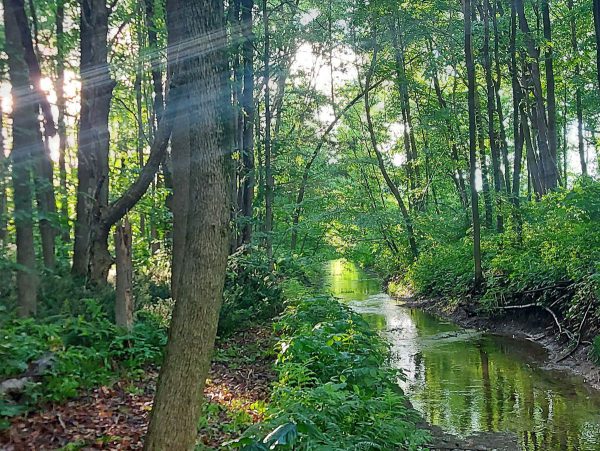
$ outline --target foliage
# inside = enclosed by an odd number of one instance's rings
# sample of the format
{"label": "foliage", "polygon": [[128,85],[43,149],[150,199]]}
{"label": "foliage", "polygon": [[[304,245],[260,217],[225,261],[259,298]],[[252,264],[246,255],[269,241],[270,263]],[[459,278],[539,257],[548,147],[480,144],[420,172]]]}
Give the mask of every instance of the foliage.
{"label": "foliage", "polygon": [[252,252],[248,249],[244,248],[229,257],[227,269],[225,287],[222,306],[219,321],[219,335],[227,335],[247,325],[253,321],[260,321],[273,317],[281,311],[283,307],[282,293],[278,283],[278,277],[270,270],[268,261],[262,252]]}
{"label": "foliage", "polygon": [[319,296],[291,304],[274,328],[281,336],[277,364],[278,380],[273,394],[267,421],[248,430],[243,437],[230,445],[248,450],[281,449],[327,449],[331,450],[408,448],[414,449],[425,441],[426,435],[415,427],[416,415],[408,406],[406,399],[397,384],[400,374],[387,366],[388,349],[384,339],[377,335],[360,316],[330,297]]}
{"label": "foliage", "polygon": [[596,336],[593,342],[592,351],[592,355],[596,362],[600,364],[600,335]]}
{"label": "foliage", "polygon": [[[582,180],[571,189],[563,189],[546,196],[539,202],[529,204],[522,209],[523,224],[520,234],[513,227],[502,235],[489,233],[483,236],[482,247],[486,285],[482,301],[485,306],[491,307],[533,291],[552,300],[565,293],[556,289],[571,286],[573,293],[563,298],[560,307],[568,315],[581,317],[586,306],[591,302],[597,302],[598,276],[600,272],[600,230],[597,225],[600,218],[600,182]],[[470,293],[472,289],[472,269],[471,242],[467,238],[449,242],[435,242],[424,252],[407,273],[405,278],[417,294],[428,296],[456,297]]]}
{"label": "foliage", "polygon": [[[4,363],[0,371],[0,379],[22,376],[34,361],[43,357],[49,358],[51,362],[49,369],[34,379],[17,402],[24,407],[48,401],[60,401],[77,395],[81,390],[107,384],[121,377],[137,377],[143,373],[145,365],[161,363],[162,350],[166,342],[166,331],[152,315],[140,314],[132,332],[127,332],[118,328],[109,320],[96,299],[82,299],[81,304],[82,313],[78,315],[55,315],[42,320],[26,319],[14,319],[4,322],[0,331],[0,358]],[[0,399],[0,415],[18,413],[20,409],[15,410],[14,400]]]}

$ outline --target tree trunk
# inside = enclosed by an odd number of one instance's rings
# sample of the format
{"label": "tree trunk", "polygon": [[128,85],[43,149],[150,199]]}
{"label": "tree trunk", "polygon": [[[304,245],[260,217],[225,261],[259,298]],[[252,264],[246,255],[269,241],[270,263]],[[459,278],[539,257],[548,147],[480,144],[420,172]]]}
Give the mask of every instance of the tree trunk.
{"label": "tree trunk", "polygon": [[4,115],[1,103],[0,101],[0,250],[4,250],[7,244],[7,240],[8,236],[7,231],[7,208],[8,204],[7,199],[7,186],[8,164],[8,160],[5,155],[4,132]]}
{"label": "tree trunk", "polygon": [[539,52],[534,43],[524,10],[523,0],[514,0],[519,20],[520,27],[525,36],[525,46],[528,54],[531,61],[529,65],[533,86],[534,95],[536,102],[536,123],[538,131],[538,144],[539,144],[541,183],[542,195],[551,190],[555,189],[558,183],[558,175],[555,158],[554,160],[551,153],[548,126],[546,120],[546,109],[541,82],[539,64]]}
{"label": "tree trunk", "polygon": [[480,166],[481,172],[482,188],[485,210],[485,226],[491,230],[493,226],[493,206],[492,196],[490,188],[489,174],[485,142],[485,133],[484,129],[479,94],[476,90],[475,95],[476,101],[475,105],[476,111],[476,119]]}
{"label": "tree trunk", "polygon": [[596,64],[598,83],[598,88],[600,91],[600,0],[593,0],[593,13],[595,34],[596,50]]}
{"label": "tree trunk", "polygon": [[371,77],[376,66],[377,52],[377,48],[374,48],[373,57],[369,71],[366,77],[364,92],[364,100],[367,125],[372,147],[376,154],[379,168],[385,181],[393,195],[397,203],[404,221],[408,240],[411,252],[412,259],[416,260],[419,254],[415,236],[414,229],[411,217],[400,192],[398,188],[389,175],[385,166],[382,154],[379,149],[371,116],[371,112],[369,98],[369,93],[371,85]]}
{"label": "tree trunk", "polygon": [[263,0],[264,51],[264,70],[265,98],[264,102],[265,106],[265,133],[264,144],[265,166],[265,220],[266,248],[268,260],[271,267],[273,266],[273,249],[272,245],[274,188],[274,179],[272,165],[271,126],[270,89],[269,85],[270,79],[270,42],[269,19],[267,5],[267,0]]}
{"label": "tree trunk", "polygon": [[484,0],[483,9],[484,34],[483,55],[485,78],[486,82],[487,104],[488,134],[492,158],[492,166],[496,206],[496,228],[498,232],[503,232],[504,224],[502,213],[501,214],[503,184],[504,180],[500,163],[500,150],[495,128],[495,115],[496,111],[495,96],[495,87],[492,75],[492,63],[490,53],[490,34],[489,19],[490,5],[489,0]]}
{"label": "tree trunk", "polygon": [[108,251],[108,233],[98,233],[99,212],[108,205],[109,177],[108,159],[109,153],[109,138],[108,119],[114,82],[111,78],[107,61],[108,51],[107,39],[109,11],[105,0],[82,0],[81,7],[80,33],[81,37],[80,51],[81,65],[81,102],[78,150],[78,179],[74,252],[72,271],[74,275],[88,278],[94,283],[105,283],[112,259]]}
{"label": "tree trunk", "polygon": [[541,4],[544,38],[547,44],[545,50],[544,60],[545,64],[546,89],[547,93],[548,141],[550,156],[555,167],[557,167],[557,151],[558,147],[557,134],[557,124],[556,115],[557,115],[553,58],[552,26],[550,16],[549,0],[541,0]]}
{"label": "tree trunk", "polygon": [[243,39],[242,55],[243,59],[243,89],[242,93],[243,133],[243,139],[242,156],[244,168],[243,187],[243,197],[242,214],[245,218],[242,234],[242,243],[249,244],[251,240],[255,178],[254,169],[254,119],[255,115],[254,96],[254,35],[252,29],[252,20],[253,0],[241,0],[241,24]]}
{"label": "tree trunk", "polygon": [[[225,45],[206,46],[206,51],[189,53],[185,43],[226,42],[226,33],[223,18],[223,3],[218,0],[167,0],[167,25],[169,33],[169,57],[175,80],[188,95],[190,103],[178,104],[188,115],[188,127],[175,127],[172,152],[174,168],[179,166],[181,178],[174,178],[174,201],[187,197],[188,209],[184,224],[177,224],[174,231],[185,244],[173,252],[183,252],[183,256],[176,255],[183,263],[171,277],[177,281],[175,304],[164,361],[159,378],[145,446],[145,450],[189,450],[194,448],[205,380],[208,373],[217,326],[225,274],[229,240],[230,200],[227,176],[228,156],[231,152],[231,118],[226,49]],[[175,143],[188,142],[189,146],[178,148]]]}
{"label": "tree trunk", "polygon": [[115,321],[116,325],[130,331],[133,326],[133,319],[134,305],[132,280],[133,274],[132,249],[132,229],[127,217],[123,222],[118,224],[115,231],[116,276],[115,299]]}
{"label": "tree trunk", "polygon": [[23,0],[3,0],[4,21],[9,72],[12,92],[13,144],[11,155],[14,204],[14,218],[16,229],[17,261],[17,278],[18,314],[23,317],[35,315],[37,306],[38,276],[36,270],[36,263],[33,232],[32,179],[34,166],[33,161],[36,153],[42,152],[42,140],[37,116],[38,104],[30,83],[28,68],[25,57],[25,49],[17,16],[25,14]]}
{"label": "tree trunk", "polygon": [[68,194],[66,160],[67,138],[67,132],[65,120],[66,112],[66,101],[64,95],[65,69],[65,46],[64,23],[64,0],[57,0],[55,26],[56,24],[56,44],[57,48],[56,65],[57,78],[55,83],[56,99],[58,114],[57,128],[59,140],[59,180],[61,199],[60,204],[63,227],[61,239],[65,242],[70,241],[69,212],[68,205],[69,203]]}
{"label": "tree trunk", "polygon": [[[576,85],[576,90],[575,94],[576,100],[576,111],[578,135],[578,149],[582,173],[583,176],[587,176],[587,164],[585,150],[583,131],[583,120],[582,97],[581,89],[580,85],[581,81],[580,79],[581,73],[579,62],[576,62],[574,72],[574,81]],[[568,0],[567,5],[571,15],[570,22],[570,28],[572,51],[573,57],[578,58],[579,53],[576,30],[576,20],[573,11],[573,0]],[[568,149],[565,145],[565,153]]]}
{"label": "tree trunk", "polygon": [[465,58],[467,70],[468,88],[469,138],[470,183],[472,214],[473,236],[474,276],[474,282],[476,289],[480,286],[483,280],[480,244],[480,225],[478,195],[476,188],[477,143],[476,102],[475,103],[476,85],[475,67],[472,50],[472,13],[471,0],[464,0],[464,34]]}

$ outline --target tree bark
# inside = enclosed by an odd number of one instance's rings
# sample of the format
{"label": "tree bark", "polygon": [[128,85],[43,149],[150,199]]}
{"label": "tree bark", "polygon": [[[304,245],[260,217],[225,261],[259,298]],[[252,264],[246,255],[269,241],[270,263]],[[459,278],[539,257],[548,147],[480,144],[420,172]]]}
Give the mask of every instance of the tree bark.
{"label": "tree bark", "polygon": [[[576,62],[574,72],[574,81],[576,85],[576,90],[575,94],[576,100],[576,112],[578,136],[578,149],[580,160],[582,175],[587,176],[588,175],[583,132],[583,119],[582,96],[580,84],[581,69],[578,61]],[[576,20],[573,11],[573,0],[568,0],[567,5],[571,15],[570,20],[570,32],[573,57],[578,58],[579,51],[578,46],[576,28]],[[565,152],[569,149],[565,146]]]}
{"label": "tree bark", "polygon": [[115,84],[110,75],[108,64],[108,45],[107,41],[109,10],[105,0],[82,0],[80,26],[81,42],[80,46],[81,72],[81,102],[78,150],[78,183],[77,192],[75,236],[72,272],[75,276],[87,277],[94,283],[104,283],[113,260],[108,251],[108,233],[104,234],[98,233],[98,223],[101,211],[108,205],[109,177],[108,159],[109,155],[109,138],[108,119],[113,88]]}
{"label": "tree bark", "polygon": [[469,137],[470,184],[472,213],[473,239],[474,273],[474,282],[476,289],[480,286],[483,280],[480,244],[480,225],[478,195],[476,188],[477,143],[476,102],[475,103],[476,86],[475,65],[472,50],[472,11],[471,0],[464,0],[463,6],[464,10],[464,36],[465,58],[467,70],[468,92]]}
{"label": "tree bark", "polygon": [[67,140],[67,132],[65,120],[66,114],[66,103],[64,95],[65,71],[65,46],[64,23],[64,0],[57,0],[56,7],[56,16],[55,20],[57,53],[56,60],[56,69],[57,77],[55,83],[55,89],[56,93],[58,114],[57,127],[59,142],[59,180],[61,199],[60,203],[61,209],[60,209],[63,220],[62,240],[67,243],[70,239],[69,214],[68,204],[69,204],[68,194],[66,160]]}
{"label": "tree bark", "polygon": [[[557,113],[555,87],[553,56],[552,27],[550,16],[549,0],[541,0],[542,17],[544,38],[546,42],[544,58],[545,67],[547,107],[548,141],[550,156],[556,168],[557,166],[558,143],[557,134],[557,122],[556,117]],[[558,169],[556,175],[558,178]]]}
{"label": "tree bark", "polygon": [[519,26],[525,37],[525,46],[528,54],[531,61],[529,65],[533,86],[534,95],[536,102],[536,123],[538,131],[538,139],[540,159],[541,189],[541,194],[545,194],[549,191],[555,189],[558,183],[558,175],[555,158],[554,160],[551,153],[548,126],[546,120],[546,109],[541,82],[539,64],[539,52],[533,40],[524,9],[523,0],[514,0],[519,20]]}
{"label": "tree bark", "polygon": [[596,51],[596,64],[598,84],[598,88],[600,91],[600,0],[593,0],[593,4],[592,6],[593,10],[594,26],[595,31]]}
{"label": "tree bark", "polygon": [[492,74],[492,64],[490,52],[490,32],[489,19],[490,5],[489,0],[484,0],[483,9],[484,35],[483,54],[485,78],[486,82],[487,104],[488,134],[492,158],[492,166],[495,196],[496,206],[496,228],[498,232],[503,232],[504,226],[504,222],[501,210],[502,202],[502,195],[504,178],[500,163],[500,156],[499,141],[496,133],[495,126],[496,105],[495,100],[495,87]]}
{"label": "tree bark", "polygon": [[116,276],[115,299],[115,321],[116,325],[130,331],[133,326],[133,319],[134,305],[132,280],[133,274],[132,249],[132,229],[127,217],[123,222],[118,224],[115,231]]}
{"label": "tree bark", "polygon": [[245,218],[242,234],[242,243],[249,244],[251,240],[255,180],[254,167],[254,120],[255,116],[254,95],[254,35],[252,29],[252,12],[254,4],[253,0],[241,0],[241,24],[243,39],[242,51],[243,61],[243,88],[241,100],[243,117],[242,156],[244,168],[243,181],[243,197],[242,214]]}
{"label": "tree bark", "polygon": [[35,315],[37,307],[38,276],[36,270],[36,262],[33,231],[33,203],[32,180],[34,165],[32,161],[36,153],[40,152],[43,145],[37,117],[38,103],[30,82],[29,74],[21,32],[17,17],[25,12],[23,0],[3,0],[4,21],[9,72],[12,94],[13,109],[12,114],[13,121],[12,175],[14,195],[14,218],[16,229],[17,261],[17,290],[18,314],[23,317]]}
{"label": "tree bark", "polygon": [[272,235],[273,229],[273,213],[274,191],[274,179],[272,165],[271,121],[270,94],[270,42],[269,19],[267,4],[267,0],[263,0],[264,51],[263,60],[264,65],[265,105],[265,131],[264,144],[265,166],[265,221],[266,247],[267,255],[271,269],[273,266],[273,239]]}
{"label": "tree bark", "polygon": [[[208,372],[217,326],[228,254],[230,205],[228,174],[228,156],[232,150],[231,138],[232,122],[229,92],[226,47],[227,38],[223,18],[223,3],[218,0],[167,0],[167,25],[169,33],[170,61],[177,83],[181,83],[183,92],[189,93],[189,103],[177,105],[189,115],[188,127],[175,127],[172,152],[174,167],[178,167],[182,178],[174,178],[174,199],[187,198],[188,209],[184,224],[178,224],[174,231],[184,243],[184,247],[174,248],[174,253],[183,251],[182,264],[171,276],[176,281],[175,304],[164,361],[160,374],[147,437],[145,443],[145,450],[189,450],[194,447],[204,385]],[[182,142],[190,143],[181,149],[174,145]],[[189,42],[194,43],[195,52],[189,52]]]}

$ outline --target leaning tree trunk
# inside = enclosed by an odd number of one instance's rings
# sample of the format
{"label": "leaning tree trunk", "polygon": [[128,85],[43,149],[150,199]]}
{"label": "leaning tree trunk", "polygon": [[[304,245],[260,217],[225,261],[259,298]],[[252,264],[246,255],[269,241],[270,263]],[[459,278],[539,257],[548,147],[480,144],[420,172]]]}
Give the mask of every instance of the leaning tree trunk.
{"label": "leaning tree trunk", "polygon": [[556,118],[557,112],[556,103],[554,70],[553,57],[552,28],[550,16],[549,0],[542,0],[541,5],[544,37],[548,45],[546,46],[544,58],[545,68],[547,108],[548,141],[550,156],[555,166],[557,167],[557,150],[558,146],[557,129],[557,122]]}
{"label": "leaning tree trunk", "polygon": [[90,278],[93,283],[102,283],[106,281],[112,259],[108,251],[108,233],[98,233],[98,223],[101,211],[108,205],[109,175],[108,159],[109,155],[109,135],[108,120],[114,82],[111,78],[107,61],[108,53],[107,39],[109,11],[105,0],[81,0],[80,43],[81,72],[81,103],[78,150],[78,181],[76,211],[77,215],[72,271],[74,275]]}
{"label": "leaning tree trunk", "polygon": [[263,0],[263,8],[264,42],[264,70],[265,98],[264,102],[265,106],[265,136],[264,143],[265,165],[265,217],[266,249],[270,267],[273,268],[273,239],[272,235],[273,229],[274,179],[272,165],[271,119],[270,96],[270,89],[269,85],[270,79],[270,47],[269,18],[267,6],[267,0]]}
{"label": "leaning tree trunk", "polygon": [[36,314],[38,280],[36,265],[33,230],[32,181],[34,167],[33,160],[38,153],[43,151],[43,144],[37,116],[39,105],[31,87],[23,40],[17,17],[25,15],[23,0],[3,0],[5,34],[6,38],[6,51],[8,58],[9,75],[12,89],[13,110],[12,115],[13,123],[12,171],[14,206],[14,219],[16,227],[17,262],[17,282],[18,312],[21,317],[30,316]]}
{"label": "leaning tree trunk", "polygon": [[419,254],[412,219],[398,188],[389,175],[386,168],[381,151],[379,149],[371,115],[369,92],[371,88],[371,78],[376,66],[377,56],[377,47],[375,47],[370,69],[366,77],[364,93],[364,98],[365,112],[371,145],[376,154],[379,167],[382,175],[394,197],[397,203],[404,221],[412,259],[416,260]]}
{"label": "leaning tree trunk", "polygon": [[[187,127],[174,127],[172,154],[174,168],[178,168],[180,177],[174,177],[174,202],[187,198],[188,211],[185,217],[175,216],[174,237],[184,243],[173,251],[184,255],[173,255],[183,263],[173,270],[172,279],[178,284],[174,294],[175,304],[164,361],[161,369],[145,447],[148,450],[189,450],[194,448],[205,380],[208,372],[217,326],[224,281],[229,241],[230,198],[228,177],[229,155],[232,151],[231,138],[231,119],[226,49],[227,36],[223,18],[223,2],[219,0],[167,0],[167,24],[169,35],[169,57],[173,74],[173,83],[181,85],[182,91],[190,94],[184,104],[175,101],[188,116]],[[199,43],[199,51],[189,52],[189,42]],[[180,148],[175,145],[183,142],[190,144]],[[181,224],[176,223],[182,219],[186,221]]]}

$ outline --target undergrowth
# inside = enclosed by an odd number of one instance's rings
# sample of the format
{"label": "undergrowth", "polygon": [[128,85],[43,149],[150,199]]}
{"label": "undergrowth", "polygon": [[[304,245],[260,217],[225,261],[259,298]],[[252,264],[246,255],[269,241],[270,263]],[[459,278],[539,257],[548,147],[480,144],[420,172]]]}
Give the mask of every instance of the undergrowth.
{"label": "undergrowth", "polygon": [[288,449],[301,450],[398,449],[415,449],[427,439],[426,434],[414,425],[418,418],[410,407],[397,383],[401,374],[387,366],[389,351],[386,343],[360,316],[330,296],[304,297],[306,293],[295,283],[291,287],[298,298],[289,302],[287,309],[275,325],[275,330],[280,337],[276,369],[278,375],[266,421],[247,430],[243,437],[228,445],[246,450]]}
{"label": "undergrowth", "polygon": [[600,229],[600,182],[582,180],[569,190],[563,189],[545,196],[540,202],[531,203],[521,209],[522,231],[518,231],[510,211],[505,212],[506,230],[501,234],[484,230],[482,238],[482,255],[485,281],[479,292],[474,294],[473,276],[472,240],[468,238],[448,241],[431,239],[427,246],[421,246],[422,252],[418,259],[404,275],[404,281],[418,295],[440,297],[450,300],[475,294],[481,309],[493,311],[498,307],[510,304],[535,302],[553,306],[570,325],[577,329],[590,306],[586,320],[592,333],[600,321]]}
{"label": "undergrowth", "polygon": [[[110,321],[99,303],[94,299],[81,300],[79,315],[56,315],[51,317],[32,319],[10,319],[1,324],[0,335],[0,360],[4,363],[0,368],[0,380],[29,377],[24,388],[16,393],[0,395],[0,418],[6,427],[6,418],[20,414],[35,406],[49,401],[58,402],[76,396],[81,390],[109,384],[123,377],[136,378],[142,376],[147,365],[160,363],[167,336],[166,330],[152,315],[139,314],[131,333],[119,328]],[[46,368],[38,374],[36,367],[41,360]]]}

